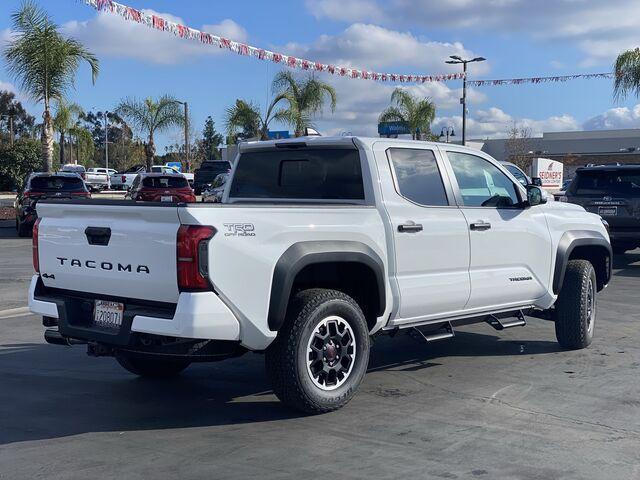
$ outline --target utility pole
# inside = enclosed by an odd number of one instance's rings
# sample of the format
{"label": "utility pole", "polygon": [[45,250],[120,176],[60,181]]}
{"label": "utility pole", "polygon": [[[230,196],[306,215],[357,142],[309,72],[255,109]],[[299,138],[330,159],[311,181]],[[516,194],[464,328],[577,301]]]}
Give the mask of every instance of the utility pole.
{"label": "utility pole", "polygon": [[[108,111],[105,111],[104,115],[105,123],[105,167],[108,171],[109,166],[108,147]],[[107,173],[107,188],[110,189],[110,177]]]}
{"label": "utility pole", "polygon": [[487,60],[483,57],[477,57],[470,60],[465,60],[460,57],[461,56],[453,55],[449,57],[453,60],[446,61],[445,63],[450,64],[463,64],[463,94],[460,100],[463,109],[462,122],[462,145],[465,146],[466,144],[466,116],[467,112],[466,103],[467,75],[467,63],[480,62]]}
{"label": "utility pole", "polygon": [[186,167],[187,173],[191,171],[190,151],[189,134],[189,117],[188,104],[185,100],[184,105],[184,114],[185,136],[185,143],[186,163]]}
{"label": "utility pole", "polygon": [[12,148],[14,145],[14,134],[13,119],[13,115],[9,115],[9,120],[10,140],[10,144]]}

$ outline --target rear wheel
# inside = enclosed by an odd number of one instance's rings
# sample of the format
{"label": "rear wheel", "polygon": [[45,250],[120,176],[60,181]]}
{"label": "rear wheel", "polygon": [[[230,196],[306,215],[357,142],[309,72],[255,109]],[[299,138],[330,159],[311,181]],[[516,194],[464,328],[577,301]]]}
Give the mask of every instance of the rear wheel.
{"label": "rear wheel", "polygon": [[287,312],[287,318],[276,339],[266,352],[266,366],[276,396],[286,405],[308,413],[323,413],[341,408],[353,397],[366,372],[369,356],[369,330],[364,316],[360,308],[352,298],[339,291],[322,289],[312,289],[300,292],[291,300]]}
{"label": "rear wheel", "polygon": [[580,349],[585,348],[591,344],[593,338],[597,313],[597,305],[596,301],[597,285],[595,271],[591,263],[585,260],[570,260],[567,265],[562,288],[555,306],[555,327],[557,340],[562,347],[569,349]]}
{"label": "rear wheel", "polygon": [[118,352],[115,357],[117,361],[123,368],[132,373],[144,377],[161,378],[172,377],[178,375],[190,365],[190,362],[185,360],[167,360],[162,358],[158,358],[154,356],[147,356],[133,355],[122,352]]}

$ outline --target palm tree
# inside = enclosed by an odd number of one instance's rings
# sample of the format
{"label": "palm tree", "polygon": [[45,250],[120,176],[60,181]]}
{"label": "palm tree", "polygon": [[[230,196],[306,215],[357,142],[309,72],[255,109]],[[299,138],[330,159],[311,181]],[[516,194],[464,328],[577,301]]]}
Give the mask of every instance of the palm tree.
{"label": "palm tree", "polygon": [[290,107],[290,111],[284,116],[290,118],[289,122],[294,128],[296,136],[302,136],[306,127],[313,127],[312,120],[313,116],[322,111],[326,100],[329,100],[331,111],[335,111],[337,100],[336,90],[330,85],[317,79],[313,75],[299,81],[290,71],[281,71],[275,77],[273,81],[273,90],[281,94],[286,94],[291,98]]}
{"label": "palm tree", "polygon": [[20,82],[21,87],[33,100],[44,104],[43,125],[41,134],[43,167],[46,171],[52,170],[53,152],[53,128],[50,107],[52,100],[61,100],[69,89],[74,86],[75,77],[81,62],[87,62],[92,69],[92,80],[94,84],[99,72],[99,63],[97,58],[74,39],[63,37],[47,13],[30,0],[26,0],[19,11],[12,14],[14,37],[9,41],[4,53],[10,74]]}
{"label": "palm tree", "polygon": [[[286,91],[275,96],[270,103],[264,115],[255,104],[241,99],[237,99],[234,105],[226,109],[225,120],[225,127],[230,138],[236,138],[241,130],[243,139],[249,138],[260,137],[261,140],[268,140],[268,134],[269,126],[272,121],[280,121],[286,123],[291,123],[295,120],[291,117],[296,110],[295,105],[295,101]],[[277,109],[278,104],[286,100],[290,107]]]}
{"label": "palm tree", "polygon": [[[84,113],[82,109],[78,104],[65,102],[64,98],[58,101],[56,111],[53,120],[53,127],[59,132],[60,138],[60,164],[63,165],[66,163],[65,158],[65,145],[66,135],[78,124],[78,120]],[[70,154],[70,160],[73,156],[73,146],[71,143]]]}
{"label": "palm tree", "polygon": [[400,88],[396,88],[391,95],[391,102],[396,104],[390,106],[382,112],[379,118],[379,122],[405,122],[408,126],[414,140],[418,138],[418,132],[423,133],[429,133],[431,124],[435,120],[436,105],[428,98],[420,98],[413,95],[405,89]]}
{"label": "palm tree", "polygon": [[184,125],[184,118],[182,110],[178,101],[170,95],[164,95],[156,100],[149,98],[143,100],[139,100],[134,98],[122,100],[115,112],[127,119],[132,126],[147,136],[147,141],[145,145],[145,152],[147,168],[149,171],[152,166],[156,151],[154,138],[156,133],[161,133],[171,128]]}
{"label": "palm tree", "polygon": [[627,97],[629,93],[633,92],[636,96],[640,96],[640,48],[636,48],[624,52],[617,57],[614,68],[615,74],[614,93],[614,97],[619,100]]}

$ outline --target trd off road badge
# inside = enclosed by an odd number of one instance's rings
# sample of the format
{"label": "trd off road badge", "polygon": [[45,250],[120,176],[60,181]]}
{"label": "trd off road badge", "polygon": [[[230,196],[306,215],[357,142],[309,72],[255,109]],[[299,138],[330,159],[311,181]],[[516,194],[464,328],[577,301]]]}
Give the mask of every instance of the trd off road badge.
{"label": "trd off road badge", "polygon": [[245,237],[251,237],[255,236],[255,228],[253,224],[249,223],[224,223],[225,232],[224,236]]}

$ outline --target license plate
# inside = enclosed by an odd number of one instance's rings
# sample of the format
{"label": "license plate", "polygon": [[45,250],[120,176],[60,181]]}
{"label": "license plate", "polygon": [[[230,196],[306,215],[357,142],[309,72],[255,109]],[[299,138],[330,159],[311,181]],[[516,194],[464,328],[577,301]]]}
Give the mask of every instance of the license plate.
{"label": "license plate", "polygon": [[612,216],[616,216],[617,214],[617,207],[599,207],[598,211],[599,215]]}
{"label": "license plate", "polygon": [[99,300],[95,300],[94,307],[94,324],[102,327],[115,328],[119,328],[122,324],[124,308],[124,304],[116,302]]}
{"label": "license plate", "polygon": [[171,202],[173,201],[173,197],[171,196],[161,196],[161,202]]}

